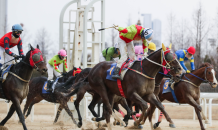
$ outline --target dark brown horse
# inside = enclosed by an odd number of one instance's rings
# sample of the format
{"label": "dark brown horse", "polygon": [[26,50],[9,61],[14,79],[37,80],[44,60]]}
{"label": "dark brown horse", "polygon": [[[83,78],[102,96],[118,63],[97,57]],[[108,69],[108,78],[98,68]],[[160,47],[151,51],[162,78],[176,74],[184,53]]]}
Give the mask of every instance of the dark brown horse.
{"label": "dark brown horse", "polygon": [[[79,76],[87,76],[86,71],[81,72],[80,75],[72,76],[75,69],[77,68],[73,67],[75,68],[73,69],[67,73],[67,75],[59,79],[58,83],[55,87],[54,93],[45,94],[41,92],[44,84],[47,80],[47,78],[45,77],[36,77],[32,79],[31,80],[29,84],[30,90],[28,94],[26,103],[23,111],[24,116],[28,108],[28,111],[25,117],[26,118],[27,118],[31,111],[32,106],[37,103],[44,99],[45,100],[49,102],[56,103],[60,103],[56,116],[54,123],[56,123],[61,112],[63,108],[64,108],[69,115],[77,126],[80,127],[82,125],[79,121],[78,125],[73,117],[72,113],[69,109],[67,103],[69,101],[70,97],[65,97],[61,94],[64,93],[69,93],[71,86],[81,78],[83,78]],[[66,78],[68,80],[65,82]],[[66,83],[63,83],[64,82]]]}
{"label": "dark brown horse", "polygon": [[[39,70],[41,74],[44,74],[47,70],[46,64],[45,64],[43,60],[41,51],[37,50],[40,49],[39,48],[38,44],[37,47],[38,49],[34,49],[30,44],[31,49],[26,55],[24,59],[23,59],[18,63],[12,66],[12,67],[9,74],[5,82],[0,84],[1,85],[3,89],[3,93],[0,93],[0,98],[2,98],[13,101],[12,102],[12,104],[8,113],[6,117],[1,121],[0,125],[2,126],[6,125],[5,124],[11,117],[15,111],[15,109],[17,113],[19,118],[23,126],[24,130],[27,130],[24,117],[21,110],[20,105],[22,103],[23,99],[25,99],[29,91],[28,82],[30,79],[34,68],[37,68],[38,72]],[[31,66],[31,63],[35,64],[33,65],[35,66]],[[37,52],[35,55],[34,52],[37,51]]]}
{"label": "dark brown horse", "polygon": [[[93,97],[92,101],[91,102],[88,107],[91,112],[95,118],[100,116],[94,111],[95,105],[101,101],[101,97],[91,88],[88,82],[89,81],[84,81],[85,77],[88,75],[91,70],[91,68],[87,68],[83,70],[82,71],[77,77],[74,85],[68,90],[71,92],[66,95],[67,94],[62,94],[66,96],[66,97],[70,97],[74,95],[75,94],[77,94],[77,97],[74,103],[75,107],[77,111],[79,120],[82,125],[82,119],[79,108],[79,104],[80,102],[83,98],[86,92],[90,93]],[[127,125],[128,121],[128,118],[127,118],[131,113],[130,109],[129,109],[125,99],[119,96],[115,96],[114,99],[115,107],[113,108],[119,111],[117,108],[117,104],[121,104],[127,111],[127,115],[125,119],[124,120]],[[98,120],[97,121],[103,120],[105,119],[104,116]]]}
{"label": "dark brown horse", "polygon": [[[201,65],[199,69],[193,71],[192,73],[188,74],[184,74],[182,78],[179,82],[175,84],[174,89],[175,94],[179,103],[182,104],[189,104],[195,108],[196,113],[198,117],[201,128],[201,130],[205,130],[204,126],[203,125],[200,113],[202,110],[199,99],[200,97],[200,84],[204,81],[210,83],[211,87],[214,88],[217,86],[217,81],[215,77],[215,72],[213,66],[208,63],[205,63]],[[155,94],[158,95],[159,98],[161,102],[165,100],[167,100],[171,102],[175,102],[173,97],[171,93],[168,93],[162,94],[164,84],[166,79],[164,80],[162,80],[160,87],[156,87],[155,90]],[[155,109],[155,106],[151,104],[150,108],[148,109],[149,121],[152,117],[153,113]],[[158,126],[160,122],[159,122],[154,125],[154,128],[158,127]],[[148,117],[146,116],[145,116],[144,120]]]}
{"label": "dark brown horse", "polygon": [[[141,62],[137,62],[130,68],[132,69],[141,72],[142,69],[144,74],[144,75],[139,74],[129,70],[126,74],[122,82],[121,81],[124,93],[127,99],[131,100],[136,103],[141,105],[142,110],[143,108],[142,114],[138,121],[136,121],[137,126],[138,125],[142,119],[148,107],[146,101],[158,107],[164,114],[166,118],[170,123],[170,124],[174,124],[164,109],[163,105],[158,101],[153,93],[155,85],[155,80],[153,79],[162,66],[161,63],[171,66],[170,69],[172,70],[180,68],[180,66],[178,62],[175,63],[170,61],[176,60],[175,59],[172,53],[163,46],[163,49],[159,49],[159,50],[150,55]],[[111,104],[113,104],[113,98],[115,94],[121,96],[121,95],[117,86],[117,82],[111,81],[106,79],[106,72],[110,67],[112,63],[113,62],[102,62],[98,64],[91,70],[91,71],[88,77],[88,79],[89,83],[93,90],[95,90],[101,97],[104,104],[103,106],[104,110],[104,115],[108,124],[108,129],[111,130],[110,121],[110,116],[112,113]]]}

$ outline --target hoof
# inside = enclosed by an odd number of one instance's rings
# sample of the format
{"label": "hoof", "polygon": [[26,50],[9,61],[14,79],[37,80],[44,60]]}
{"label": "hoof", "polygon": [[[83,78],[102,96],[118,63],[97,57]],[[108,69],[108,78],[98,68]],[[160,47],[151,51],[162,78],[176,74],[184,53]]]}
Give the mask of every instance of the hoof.
{"label": "hoof", "polygon": [[138,122],[134,122],[134,126],[138,126],[141,125],[136,123]]}
{"label": "hoof", "polygon": [[145,122],[141,122],[140,125],[144,125]]}
{"label": "hoof", "polygon": [[205,124],[209,124],[211,123],[207,120],[205,120]]}
{"label": "hoof", "polygon": [[121,123],[120,122],[116,122],[116,125],[121,125]]}
{"label": "hoof", "polygon": [[128,121],[124,123],[127,125],[125,127],[129,126],[128,125]]}
{"label": "hoof", "polygon": [[82,124],[82,122],[80,122],[77,124],[78,128],[81,128]]}
{"label": "hoof", "polygon": [[144,126],[140,125],[139,124],[138,129],[143,129],[143,127]]}
{"label": "hoof", "polygon": [[92,121],[96,121],[96,117],[94,117],[93,116]]}
{"label": "hoof", "polygon": [[171,128],[175,128],[177,127],[173,124],[169,124],[169,125]]}
{"label": "hoof", "polygon": [[158,127],[156,122],[153,126],[154,130],[155,129]]}

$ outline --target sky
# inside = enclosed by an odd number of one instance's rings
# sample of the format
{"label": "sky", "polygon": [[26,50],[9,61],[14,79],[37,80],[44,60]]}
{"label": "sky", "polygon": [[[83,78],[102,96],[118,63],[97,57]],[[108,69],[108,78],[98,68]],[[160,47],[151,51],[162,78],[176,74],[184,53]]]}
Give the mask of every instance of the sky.
{"label": "sky", "polygon": [[[167,17],[172,11],[175,16],[177,20],[186,19],[191,20],[194,11],[197,7],[200,1],[207,15],[208,21],[214,21],[218,8],[218,0],[133,0],[105,0],[106,3],[105,8],[105,21],[106,19],[105,27],[113,26],[111,25],[115,24],[122,27],[126,27],[128,18],[130,15],[132,24],[136,24],[137,20],[141,18],[138,14],[138,12],[142,13],[151,14],[153,19],[157,19],[161,20],[162,24],[162,42],[165,42],[167,44],[166,34],[166,30],[168,30],[167,23]],[[52,45],[57,52],[59,41],[59,21],[60,13],[65,4],[66,4],[72,0],[8,0],[8,31],[10,31],[13,24],[20,23],[24,23],[24,28],[28,36],[27,43],[33,43],[37,34],[38,30],[44,27],[47,31]],[[94,17],[96,20],[100,19],[100,1],[94,5],[95,9]],[[111,30],[106,30],[106,41],[110,40],[110,34]],[[76,9],[74,4],[68,10],[65,16],[65,20],[69,19],[68,18],[68,11],[71,9]],[[96,24],[96,32],[100,26]]]}

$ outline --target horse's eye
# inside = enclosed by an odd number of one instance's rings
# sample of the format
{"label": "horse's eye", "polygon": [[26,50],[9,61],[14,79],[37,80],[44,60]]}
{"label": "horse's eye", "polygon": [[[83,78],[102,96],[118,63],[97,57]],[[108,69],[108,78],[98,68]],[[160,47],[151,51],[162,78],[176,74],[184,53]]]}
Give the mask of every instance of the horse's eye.
{"label": "horse's eye", "polygon": [[211,72],[207,72],[210,74],[211,74]]}

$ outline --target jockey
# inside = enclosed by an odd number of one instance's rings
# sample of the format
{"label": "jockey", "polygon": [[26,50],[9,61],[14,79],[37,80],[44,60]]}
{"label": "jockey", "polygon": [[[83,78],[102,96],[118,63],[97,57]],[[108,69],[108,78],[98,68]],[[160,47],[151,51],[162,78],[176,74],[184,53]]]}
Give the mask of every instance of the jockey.
{"label": "jockey", "polygon": [[[12,60],[12,57],[15,57],[13,58],[18,59],[24,57],[24,55],[22,47],[22,41],[20,37],[21,34],[23,30],[21,25],[20,24],[16,24],[12,26],[12,32],[6,33],[0,40],[0,62],[1,66],[0,64],[1,67],[4,63],[9,61]],[[17,46],[19,53],[20,56],[18,56],[14,53],[10,51],[10,47],[11,48],[15,46]],[[9,65],[10,63],[11,62],[7,63],[5,63]]]}
{"label": "jockey", "polygon": [[[52,91],[52,87],[51,89],[52,85],[51,87],[52,81],[51,81],[53,78],[53,72],[57,78],[59,76],[61,75],[60,69],[59,71],[58,66],[62,63],[64,63],[64,68],[66,72],[68,72],[67,64],[66,59],[66,55],[67,57],[66,51],[63,49],[61,49],[58,53],[58,55],[56,55],[48,61],[47,65],[48,71],[48,77],[47,90],[45,91]],[[66,73],[62,73],[62,75],[65,75]]]}
{"label": "jockey", "polygon": [[148,46],[148,55],[149,55],[155,51],[156,51],[156,45],[152,42],[150,42]]}
{"label": "jockey", "polygon": [[118,44],[114,44],[116,45],[114,47],[110,47],[106,49],[103,50],[100,56],[100,62],[107,61],[113,61],[113,58],[115,58],[119,57],[120,59],[120,51],[118,47],[117,48]]}
{"label": "jockey", "polygon": [[192,46],[191,46],[186,50],[179,50],[174,53],[177,55],[177,59],[179,60],[181,65],[186,72],[186,73],[190,73],[190,72],[186,67],[184,63],[184,61],[185,61],[189,60],[191,65],[191,69],[194,70],[195,70],[194,61],[194,57],[193,56],[195,53],[195,48]]}
{"label": "jockey", "polygon": [[[127,27],[126,28],[115,26],[113,27],[119,31],[119,40],[118,38],[119,47],[121,55],[121,58],[117,61],[117,65],[112,76],[112,78],[117,79],[121,79],[119,73],[121,67],[123,63],[124,62],[126,61],[128,56],[127,55],[127,51],[129,54],[129,58],[132,60],[136,60],[135,52],[134,51],[133,40],[142,40],[143,42],[144,55],[147,56],[148,49],[147,46],[148,46],[147,39],[149,42],[152,38],[153,30],[148,28],[146,29],[140,26],[136,25],[131,25]],[[118,27],[118,29],[116,28]]]}
{"label": "jockey", "polygon": [[[135,48],[135,54],[138,55],[137,58],[137,60],[142,60],[142,56],[144,53],[143,54],[143,50],[142,46],[137,46],[133,47]],[[155,50],[156,52],[156,45],[152,42],[150,42],[148,46],[148,55],[154,52]]]}

